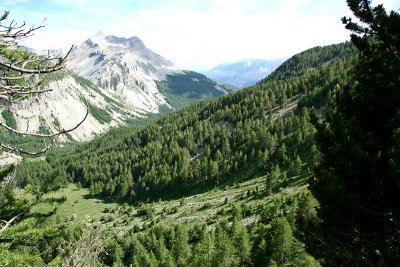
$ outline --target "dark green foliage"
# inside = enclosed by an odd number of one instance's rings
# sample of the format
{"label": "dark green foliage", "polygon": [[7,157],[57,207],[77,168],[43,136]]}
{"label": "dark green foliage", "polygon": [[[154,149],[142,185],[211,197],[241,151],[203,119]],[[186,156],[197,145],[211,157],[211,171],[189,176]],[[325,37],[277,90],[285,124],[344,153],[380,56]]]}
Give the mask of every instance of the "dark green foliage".
{"label": "dark green foliage", "polygon": [[142,204],[139,208],[137,214],[140,216],[142,216],[147,219],[151,219],[154,214],[154,208],[149,204]]}
{"label": "dark green foliage", "polygon": [[174,237],[172,240],[171,252],[173,256],[175,262],[177,266],[188,266],[189,260],[190,262],[192,252],[190,247],[189,242],[188,230],[185,225],[177,225],[174,230],[175,234],[174,233]]}
{"label": "dark green foliage", "polygon": [[[272,163],[277,162],[283,166],[289,167],[291,158],[295,159],[299,155],[306,153],[308,146],[312,145],[310,138],[313,132],[308,122],[307,111],[298,117],[292,114],[286,118],[276,118],[281,126],[271,125],[268,120],[263,119],[263,113],[256,114],[256,110],[248,112],[248,116],[258,116],[253,119],[253,124],[248,123],[244,124],[231,118],[221,119],[232,115],[229,108],[210,117],[211,120],[197,120],[194,111],[197,107],[165,117],[156,124],[150,124],[145,129],[138,131],[133,131],[121,140],[113,140],[109,144],[101,142],[99,147],[94,149],[88,148],[77,158],[73,157],[67,166],[67,173],[84,185],[90,186],[93,195],[116,196],[123,199],[137,198],[145,200],[148,196],[155,198],[163,197],[167,194],[188,193],[195,188],[200,189],[215,184],[220,184],[231,178],[235,168],[269,170]],[[301,146],[295,146],[298,134],[307,141]],[[275,146],[282,149],[274,150]],[[109,150],[109,145],[114,147]],[[288,130],[288,124],[292,129]],[[209,112],[208,107],[205,112]],[[117,151],[113,150],[118,147]]]}
{"label": "dark green foliage", "polygon": [[88,106],[90,111],[90,115],[91,113],[93,117],[101,123],[110,123],[112,119],[112,117],[109,112],[108,112],[105,110],[92,105],[88,102]]}
{"label": "dark green foliage", "polygon": [[[298,224],[290,224],[288,216],[293,212],[295,221],[302,221],[300,223],[311,224],[314,216],[300,218],[302,211],[296,204],[305,198],[315,201],[307,190],[288,198],[280,199],[261,208],[261,219],[253,221],[250,225],[246,226],[238,216],[234,216],[230,222],[223,220],[217,223],[214,227],[209,228],[203,223],[159,224],[138,233],[127,233],[111,239],[106,249],[107,254],[102,257],[103,264],[111,265],[121,263],[127,266],[176,266],[264,266],[274,262],[279,266],[321,266],[318,262],[306,252],[304,246],[294,234],[300,229]],[[310,212],[316,214],[315,206]]]}
{"label": "dark green foliage", "polygon": [[16,121],[13,113],[8,107],[1,112],[1,114],[5,120],[7,126],[12,127],[10,128],[16,129],[17,125],[16,126]]}
{"label": "dark green foliage", "polygon": [[[52,261],[57,253],[57,247],[61,246],[63,231],[62,226],[46,224],[45,218],[53,214],[54,209],[45,214],[38,214],[31,211],[30,209],[34,204],[43,203],[56,206],[64,201],[66,198],[42,198],[43,193],[49,192],[53,186],[51,178],[41,183],[42,186],[37,190],[21,189],[17,190],[16,184],[13,175],[15,169],[13,165],[0,170],[0,266],[16,266],[27,265],[42,266]],[[30,193],[31,197],[26,197],[26,193]]]}
{"label": "dark green foliage", "polygon": [[281,65],[271,74],[265,80],[282,80],[295,77],[300,77],[311,71],[316,68],[320,68],[321,64],[329,65],[333,61],[340,58],[345,58],[354,56],[356,51],[354,47],[348,42],[343,45],[333,45],[322,47],[319,46],[314,48],[309,49],[294,56],[289,60],[286,61]]}
{"label": "dark green foliage", "polygon": [[21,163],[18,167],[16,172],[16,176],[19,177],[18,182],[18,186],[25,187],[29,185],[33,187],[43,187],[46,182],[51,182],[52,190],[65,186],[68,181],[64,179],[65,175],[65,171],[60,168],[53,168],[48,162],[39,160],[41,161],[29,161]]}
{"label": "dark green foliage", "polygon": [[196,98],[215,97],[223,95],[223,93],[215,90],[215,87],[217,84],[203,75],[195,72],[187,71],[182,74],[171,75],[167,75],[167,81],[169,90],[174,94],[182,96],[185,95],[190,98]]}
{"label": "dark green foliage", "polygon": [[333,101],[329,108],[324,122],[318,123],[316,117],[314,122],[317,128],[316,140],[322,155],[321,163],[317,170],[316,179],[313,190],[321,204],[321,217],[324,222],[320,240],[315,240],[315,251],[326,260],[327,265],[397,266],[400,262],[400,203],[398,199],[400,192],[400,156],[399,152],[400,98],[400,26],[400,14],[392,10],[388,15],[382,5],[373,8],[368,0],[347,0],[348,5],[360,22],[356,22],[348,18],[343,18],[343,22],[352,33],[352,41],[359,51],[359,55],[352,73],[352,79],[346,83],[339,83],[333,94]]}
{"label": "dark green foliage", "polygon": [[3,129],[0,129],[0,140],[4,143],[10,144],[25,150],[26,151],[38,151],[42,149],[43,149],[43,140],[42,140],[38,138],[27,136],[22,136],[16,135],[7,131]]}

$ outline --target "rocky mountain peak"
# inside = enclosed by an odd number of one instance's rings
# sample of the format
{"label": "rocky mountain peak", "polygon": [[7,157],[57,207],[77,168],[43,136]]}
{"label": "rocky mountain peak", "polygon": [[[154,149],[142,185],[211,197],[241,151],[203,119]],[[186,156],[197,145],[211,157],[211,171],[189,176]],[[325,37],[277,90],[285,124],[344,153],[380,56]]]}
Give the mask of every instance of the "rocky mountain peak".
{"label": "rocky mountain peak", "polygon": [[133,110],[138,110],[145,113],[152,112],[158,112],[159,106],[168,106],[163,96],[158,90],[156,81],[164,80],[167,74],[175,73],[180,71],[174,67],[173,63],[148,49],[138,37],[133,37],[127,38],[108,35],[103,32],[98,32],[80,45],[76,46],[72,52],[67,63],[67,67],[79,75],[91,81],[96,85],[108,92],[117,94],[126,104],[130,105]]}
{"label": "rocky mountain peak", "polygon": [[101,31],[100,31],[85,41],[84,43],[92,47],[98,47],[105,50],[109,50],[111,47],[113,51],[123,51],[128,49],[137,50],[147,50],[147,49],[143,42],[139,38],[135,36],[128,38],[123,37],[119,37],[112,35],[108,35]]}
{"label": "rocky mountain peak", "polygon": [[144,44],[139,38],[135,36],[128,38],[112,36],[113,35],[109,35],[104,38],[109,44],[118,45],[119,45],[125,48],[143,49],[147,49],[146,48]]}

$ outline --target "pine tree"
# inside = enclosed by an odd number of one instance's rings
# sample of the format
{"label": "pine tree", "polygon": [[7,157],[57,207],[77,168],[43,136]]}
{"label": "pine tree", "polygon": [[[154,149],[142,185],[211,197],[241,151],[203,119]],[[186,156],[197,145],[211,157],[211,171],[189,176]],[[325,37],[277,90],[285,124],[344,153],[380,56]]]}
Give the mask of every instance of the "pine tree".
{"label": "pine tree", "polygon": [[216,251],[213,266],[224,267],[230,267],[239,266],[239,257],[237,256],[237,252],[233,243],[224,226],[222,225],[218,225],[215,236],[216,242]]}
{"label": "pine tree", "polygon": [[150,256],[148,252],[141,242],[135,237],[134,237],[132,241],[133,250],[132,254],[133,256],[132,262],[135,267],[135,265],[139,266],[150,267],[154,266],[151,260]]}
{"label": "pine tree", "polygon": [[292,248],[294,240],[293,233],[289,223],[284,216],[275,220],[272,224],[273,230],[271,244],[272,254],[271,252],[272,259],[281,265],[285,264],[285,263],[289,262],[292,251]]}
{"label": "pine tree", "polygon": [[215,251],[215,247],[214,243],[213,236],[211,233],[206,230],[204,230],[208,232],[206,232],[203,237],[200,241],[196,246],[194,250],[193,261],[193,266],[198,267],[211,267],[214,259]]}
{"label": "pine tree", "polygon": [[348,6],[360,22],[345,17],[341,20],[352,33],[351,40],[359,51],[358,59],[353,71],[353,80],[347,84],[336,86],[331,103],[324,122],[318,123],[315,115],[313,119],[317,129],[316,139],[322,158],[319,166],[316,171],[316,179],[312,189],[321,205],[320,216],[324,222],[322,226],[325,231],[321,237],[325,245],[317,251],[332,265],[376,265],[380,264],[397,265],[400,261],[400,203],[397,199],[400,194],[400,140],[399,136],[400,112],[400,14],[394,11],[387,13],[382,5],[373,8],[369,0],[347,0]]}
{"label": "pine tree", "polygon": [[249,236],[247,232],[247,230],[242,221],[236,218],[235,217],[232,223],[232,237],[234,241],[234,243],[238,252],[239,260],[239,265],[242,266],[251,266],[251,245]]}
{"label": "pine tree", "polygon": [[171,251],[174,256],[175,259],[178,266],[187,266],[187,264],[192,254],[191,248],[189,244],[189,240],[188,231],[185,225],[180,225],[180,224],[175,227],[175,235],[172,246]]}

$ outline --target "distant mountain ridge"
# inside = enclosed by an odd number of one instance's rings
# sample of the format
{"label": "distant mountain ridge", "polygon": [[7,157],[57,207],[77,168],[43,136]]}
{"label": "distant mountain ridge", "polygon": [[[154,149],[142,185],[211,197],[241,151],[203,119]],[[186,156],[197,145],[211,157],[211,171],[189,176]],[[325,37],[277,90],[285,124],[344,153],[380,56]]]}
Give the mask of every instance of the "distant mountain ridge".
{"label": "distant mountain ridge", "polygon": [[272,60],[260,59],[246,59],[231,63],[223,63],[215,67],[208,71],[202,72],[207,76],[219,82],[233,85],[242,88],[250,86],[263,79],[272,72],[283,63],[287,59],[276,59]]}

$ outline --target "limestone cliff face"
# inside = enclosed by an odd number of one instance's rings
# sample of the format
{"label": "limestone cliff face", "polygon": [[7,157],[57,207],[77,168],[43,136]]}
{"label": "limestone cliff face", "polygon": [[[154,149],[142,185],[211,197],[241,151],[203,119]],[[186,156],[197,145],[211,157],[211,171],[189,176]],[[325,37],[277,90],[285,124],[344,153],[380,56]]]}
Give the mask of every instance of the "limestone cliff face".
{"label": "limestone cliff face", "polygon": [[[79,141],[85,141],[115,125],[123,122],[124,116],[130,115],[133,116],[138,115],[128,109],[119,108],[111,101],[112,97],[93,88],[83,85],[72,75],[65,75],[63,78],[51,81],[46,85],[46,89],[51,87],[52,91],[34,96],[17,104],[13,109],[18,111],[14,113],[14,117],[17,123],[17,130],[25,132],[38,132],[41,128],[54,132],[72,128],[83,119],[87,108],[86,103],[87,101],[89,107],[90,113],[86,120],[80,127],[69,134],[72,139]],[[101,120],[98,114],[93,114],[93,108],[101,109],[106,119]],[[114,103],[118,103],[116,99]]]}
{"label": "limestone cliff face", "polygon": [[99,32],[94,36],[74,48],[69,58],[68,64],[68,68],[73,71],[91,81],[96,85],[111,94],[116,94],[128,105],[139,112],[150,113],[158,112],[161,105],[168,105],[164,97],[159,91],[157,87],[156,81],[164,80],[167,74],[179,73],[180,71],[174,66],[172,62],[146,48],[142,41],[138,37],[124,38],[109,36]]}

